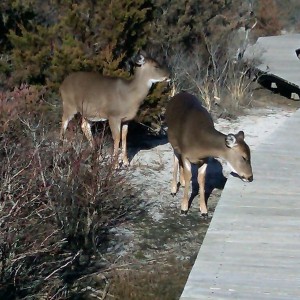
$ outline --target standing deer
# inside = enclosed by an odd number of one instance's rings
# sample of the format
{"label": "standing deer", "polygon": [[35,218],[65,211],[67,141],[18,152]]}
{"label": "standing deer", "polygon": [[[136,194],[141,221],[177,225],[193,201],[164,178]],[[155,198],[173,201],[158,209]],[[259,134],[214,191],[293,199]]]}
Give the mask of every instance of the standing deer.
{"label": "standing deer", "polygon": [[250,151],[249,147],[244,140],[244,132],[240,131],[236,134],[230,134],[226,135],[216,130],[211,116],[196,97],[186,92],[181,92],[173,97],[167,105],[166,114],[166,120],[168,128],[168,138],[174,150],[174,165],[173,178],[171,188],[172,195],[175,195],[177,191],[177,178],[178,168],[180,168],[180,184],[185,185],[183,199],[181,205],[181,212],[186,214],[189,207],[189,201],[188,194],[192,175],[191,170],[191,163],[196,164],[198,168],[198,180],[200,191],[200,211],[202,215],[207,215],[207,207],[205,199],[205,177],[207,165],[207,161],[209,157],[216,157],[224,159],[228,162],[234,172],[238,174],[243,181],[252,182],[253,178],[250,156]]}
{"label": "standing deer", "polygon": [[142,102],[147,95],[153,83],[167,81],[169,77],[169,72],[163,68],[155,61],[139,54],[136,64],[135,74],[132,79],[128,80],[121,78],[104,76],[94,72],[76,72],[69,75],[63,82],[60,87],[60,92],[63,105],[63,110],[61,134],[61,139],[63,139],[69,122],[78,112],[82,115],[82,121],[81,128],[94,149],[94,141],[91,130],[90,121],[101,121],[108,120],[114,142],[114,148],[113,152],[114,158],[118,153],[121,140],[122,148],[122,160],[125,165],[129,165],[127,154],[126,140],[128,129],[128,121],[134,118]]}

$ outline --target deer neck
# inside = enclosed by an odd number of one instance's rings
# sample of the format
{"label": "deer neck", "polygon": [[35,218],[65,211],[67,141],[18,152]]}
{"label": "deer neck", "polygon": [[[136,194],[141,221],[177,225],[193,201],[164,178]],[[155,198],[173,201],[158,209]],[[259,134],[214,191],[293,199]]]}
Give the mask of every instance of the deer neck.
{"label": "deer neck", "polygon": [[220,132],[213,128],[211,131],[207,132],[207,135],[202,138],[199,139],[199,145],[200,143],[202,148],[203,146],[207,155],[207,156],[216,157],[226,159],[226,153],[228,149],[225,143],[225,139],[226,135]]}
{"label": "deer neck", "polygon": [[128,86],[128,95],[134,95],[128,100],[134,103],[131,104],[139,106],[145,98],[147,95],[152,85],[152,83],[146,75],[141,72],[137,72],[134,76],[134,78],[129,81]]}

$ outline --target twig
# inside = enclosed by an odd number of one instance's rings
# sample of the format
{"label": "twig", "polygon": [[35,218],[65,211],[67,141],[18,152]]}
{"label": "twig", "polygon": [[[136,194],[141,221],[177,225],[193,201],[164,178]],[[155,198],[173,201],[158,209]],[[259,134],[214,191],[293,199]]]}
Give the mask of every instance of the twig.
{"label": "twig", "polygon": [[103,292],[101,299],[102,300],[104,300],[108,292],[110,284],[110,283],[106,278],[106,284],[104,289]]}
{"label": "twig", "polygon": [[58,272],[64,268],[72,263],[76,258],[78,256],[82,253],[82,250],[79,250],[73,258],[73,259],[60,267],[52,272],[52,273],[45,278],[44,279],[44,280],[48,280],[51,277],[56,273]]}

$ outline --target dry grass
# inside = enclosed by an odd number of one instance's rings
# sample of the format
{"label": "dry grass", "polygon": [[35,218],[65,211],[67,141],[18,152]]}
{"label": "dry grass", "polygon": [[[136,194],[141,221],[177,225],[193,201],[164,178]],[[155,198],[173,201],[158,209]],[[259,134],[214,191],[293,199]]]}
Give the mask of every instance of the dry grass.
{"label": "dry grass", "polygon": [[187,274],[185,270],[193,267],[191,262],[177,260],[171,256],[167,261],[161,262],[153,261],[143,265],[132,266],[114,273],[110,289],[112,293],[108,295],[108,299],[116,299],[121,300],[125,299],[138,300],[142,299],[145,300],[170,300],[179,299],[182,292],[182,288],[187,280]]}
{"label": "dry grass", "polygon": [[178,50],[170,59],[170,65],[172,66],[173,78],[173,94],[183,90],[191,93],[197,96],[208,110],[213,110],[215,104],[222,108],[229,115],[234,115],[246,105],[252,101],[251,86],[252,80],[248,76],[248,71],[256,65],[257,61],[249,61],[246,63],[241,60],[237,60],[230,56],[230,52],[222,51],[220,46],[222,42],[221,40],[219,45],[206,44],[209,51],[209,62],[203,60],[196,49],[188,56]]}

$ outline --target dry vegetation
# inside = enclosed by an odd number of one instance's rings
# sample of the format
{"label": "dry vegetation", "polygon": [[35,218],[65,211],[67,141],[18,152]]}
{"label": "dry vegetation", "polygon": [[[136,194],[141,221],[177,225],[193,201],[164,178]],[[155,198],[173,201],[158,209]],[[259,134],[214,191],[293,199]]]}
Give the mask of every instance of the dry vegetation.
{"label": "dry vegetation", "polygon": [[[106,278],[98,275],[111,266],[101,254],[107,243],[109,229],[139,212],[134,197],[134,190],[126,181],[127,173],[120,169],[115,170],[109,157],[99,161],[99,152],[92,153],[81,143],[79,135],[66,149],[58,145],[56,140],[47,137],[47,120],[42,118],[37,121],[34,117],[23,114],[13,121],[14,128],[6,124],[6,131],[0,134],[0,204],[1,208],[0,221],[0,299],[66,299],[83,297],[97,287],[98,293],[105,292]],[[9,132],[13,129],[13,134]]]}
{"label": "dry vegetation", "polygon": [[[145,295],[146,299],[159,299],[159,293],[164,293],[168,299],[177,298],[186,278],[186,272],[181,273],[181,269],[188,269],[191,265],[191,261],[178,262],[172,255],[163,262],[138,260],[139,253],[135,253],[136,260],[129,259],[130,268],[122,267],[124,263],[111,253],[107,253],[107,247],[113,238],[111,228],[116,227],[121,223],[142,213],[135,190],[129,183],[130,170],[115,169],[113,161],[105,154],[105,136],[100,131],[99,149],[93,153],[74,124],[67,144],[61,145],[58,140],[58,114],[53,112],[53,107],[43,99],[43,90],[37,90],[27,85],[1,94],[1,108],[0,120],[2,127],[0,138],[0,203],[1,207],[0,222],[1,229],[0,234],[1,245],[0,252],[0,299],[85,299],[89,297],[99,299],[109,298],[126,299],[140,299],[141,295]],[[245,78],[243,73],[237,78],[230,74],[231,70],[227,67],[222,73],[227,83],[235,84],[239,87],[241,78]],[[198,88],[210,90],[212,84],[220,89],[220,77],[215,81],[206,77],[207,87],[202,80]],[[169,273],[174,272],[178,275],[170,279]],[[141,261],[146,265],[144,270],[140,268]],[[240,89],[243,97],[247,89]],[[189,72],[183,69],[185,75]],[[105,159],[99,159],[100,155]]]}
{"label": "dry vegetation", "polygon": [[196,50],[188,58],[179,52],[173,59],[171,63],[173,67],[173,80],[175,93],[179,91],[184,90],[199,96],[199,97],[210,112],[215,104],[221,105],[222,109],[234,114],[240,109],[250,104],[251,100],[251,84],[253,80],[250,75],[251,69],[255,67],[256,61],[250,61],[246,64],[242,61],[235,60],[227,54],[223,57],[219,57],[216,52],[212,52],[210,56],[210,67],[206,67]]}
{"label": "dry vegetation", "polygon": [[[98,133],[98,149],[94,153],[90,150],[74,122],[69,126],[68,133],[71,137],[68,145],[61,145],[58,140],[61,110],[57,94],[53,92],[67,72],[78,70],[101,70],[107,74],[128,77],[129,73],[125,66],[135,50],[151,42],[157,53],[166,54],[169,66],[173,74],[174,92],[183,89],[198,95],[207,108],[219,116],[227,117],[236,113],[252,101],[252,81],[247,72],[254,66],[254,62],[243,63],[234,57],[241,44],[230,36],[240,24],[240,15],[233,13],[230,0],[225,7],[221,1],[204,1],[188,1],[189,6],[180,1],[156,0],[152,6],[151,1],[134,1],[135,5],[127,6],[128,1],[101,1],[72,1],[71,9],[60,10],[61,1],[45,1],[45,10],[40,9],[41,1],[25,1],[23,6],[20,1],[4,1],[1,5],[3,11],[1,25],[5,26],[5,33],[0,35],[5,44],[0,45],[0,216],[0,299],[177,299],[179,295],[200,243],[199,226],[205,231],[209,224],[207,220],[200,224],[198,213],[187,216],[184,226],[177,221],[177,210],[170,214],[164,229],[179,229],[181,236],[186,235],[186,227],[193,228],[190,238],[197,241],[194,246],[191,260],[179,260],[167,250],[162,260],[147,260],[144,255],[149,245],[141,240],[142,245],[126,262],[108,251],[110,242],[116,240],[112,229],[129,220],[136,222],[148,232],[155,231],[159,242],[172,238],[172,231],[167,237],[162,234],[162,228],[147,227],[145,206],[139,203],[138,190],[128,182],[132,170],[114,169],[114,163],[106,153],[105,128]],[[155,120],[156,125],[162,125],[164,108],[169,92],[159,85],[148,98],[140,112],[139,119],[143,121]],[[266,1],[270,6],[261,1],[257,6],[258,22],[256,34],[276,34],[283,28],[272,12],[277,12],[277,1]],[[90,2],[95,6],[90,12],[95,18],[81,12],[90,10]],[[99,22],[103,25],[103,32],[97,35]],[[58,10],[65,16],[56,21]],[[109,2],[109,15],[116,17],[110,19],[105,8]],[[300,25],[294,11],[296,29]],[[297,1],[292,1],[293,5],[298,6]],[[239,4],[232,4],[236,10]],[[157,166],[157,172],[164,166]],[[149,35],[149,42],[144,38]]]}
{"label": "dry vegetation", "polygon": [[[43,97],[43,89],[39,90],[28,85],[22,85],[12,91],[2,92],[0,120],[1,124],[0,149],[0,200],[1,210],[0,219],[1,231],[0,266],[1,272],[0,299],[81,299],[93,298],[141,299],[141,295],[147,299],[161,299],[159,293],[165,294],[164,299],[176,299],[186,278],[186,272],[181,273],[181,269],[188,269],[192,262],[178,262],[175,256],[169,255],[169,259],[162,263],[138,259],[139,254],[135,252],[136,261],[129,259],[130,268],[121,266],[125,263],[112,253],[107,254],[107,246],[113,238],[111,229],[119,224],[142,213],[135,190],[129,183],[130,170],[114,169],[114,164],[106,154],[101,153],[104,149],[104,133],[97,134],[100,138],[98,151],[92,153],[80,133],[76,132],[76,124],[67,145],[60,145],[58,139],[59,113],[55,107],[45,101]],[[212,108],[213,104],[212,99],[222,99],[222,113],[225,109],[225,99],[230,94],[227,110],[231,112],[238,109],[248,101],[251,92],[250,79],[246,76],[245,67],[242,63],[231,61],[229,58],[221,61],[216,55],[211,57],[214,67],[213,72],[201,72],[202,65],[199,57],[195,53],[190,62],[181,58],[174,65],[175,83],[185,83],[191,85],[191,90],[203,96],[207,107]],[[177,274],[170,279],[169,272]]]}

